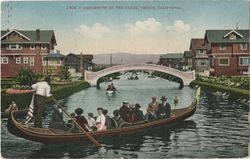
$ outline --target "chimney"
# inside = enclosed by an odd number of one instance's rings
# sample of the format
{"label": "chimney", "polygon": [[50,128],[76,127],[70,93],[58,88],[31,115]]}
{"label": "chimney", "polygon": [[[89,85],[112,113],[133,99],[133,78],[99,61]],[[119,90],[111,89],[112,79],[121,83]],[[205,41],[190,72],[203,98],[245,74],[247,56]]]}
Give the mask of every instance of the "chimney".
{"label": "chimney", "polygon": [[40,29],[37,29],[36,32],[36,41],[40,41]]}

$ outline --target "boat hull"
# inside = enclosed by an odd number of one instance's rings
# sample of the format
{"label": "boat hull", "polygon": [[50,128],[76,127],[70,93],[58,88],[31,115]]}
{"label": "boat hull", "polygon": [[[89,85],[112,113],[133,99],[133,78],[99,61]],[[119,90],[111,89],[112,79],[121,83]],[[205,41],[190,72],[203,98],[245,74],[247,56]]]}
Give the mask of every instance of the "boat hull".
{"label": "boat hull", "polygon": [[[10,132],[14,135],[30,140],[42,143],[55,144],[60,144],[73,142],[86,141],[87,139],[86,135],[80,132],[78,133],[59,133],[54,131],[56,130],[45,128],[35,128],[26,126],[19,123],[14,119],[13,114],[9,117],[8,124],[7,126],[9,131]],[[109,136],[114,136],[124,134],[129,134],[142,131],[145,131],[146,129],[158,127],[170,125],[179,121],[182,121],[188,118],[194,114],[196,110],[196,102],[192,103],[189,107],[175,110],[173,110],[174,115],[169,118],[147,122],[126,127],[111,129],[106,130],[102,131],[89,132],[90,135],[95,138],[98,139]]]}

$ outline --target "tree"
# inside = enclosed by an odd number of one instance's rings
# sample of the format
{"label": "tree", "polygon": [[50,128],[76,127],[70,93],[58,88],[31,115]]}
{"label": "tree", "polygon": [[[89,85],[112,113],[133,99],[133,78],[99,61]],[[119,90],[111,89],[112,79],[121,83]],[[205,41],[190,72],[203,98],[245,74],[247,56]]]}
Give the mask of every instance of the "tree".
{"label": "tree", "polygon": [[61,70],[60,75],[60,80],[69,80],[71,75],[68,69],[69,69],[67,65],[64,65]]}
{"label": "tree", "polygon": [[26,69],[22,68],[21,69],[18,73],[16,77],[16,81],[21,85],[31,86],[33,84],[37,82],[38,78],[34,72],[30,69]]}

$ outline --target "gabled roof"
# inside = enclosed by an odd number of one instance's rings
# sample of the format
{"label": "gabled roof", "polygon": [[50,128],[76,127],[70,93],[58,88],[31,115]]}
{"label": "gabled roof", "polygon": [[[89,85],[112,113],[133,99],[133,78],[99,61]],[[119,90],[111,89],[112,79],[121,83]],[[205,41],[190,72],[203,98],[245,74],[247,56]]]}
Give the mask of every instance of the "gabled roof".
{"label": "gabled roof", "polygon": [[[36,34],[36,30],[11,30],[13,31],[6,30],[2,30],[1,32],[1,41],[3,44],[10,43],[50,43],[53,37],[56,43],[55,35],[53,30],[40,30],[40,36],[39,41],[37,41]],[[7,39],[3,40],[2,39],[8,35],[13,32],[14,31],[20,35],[26,38],[28,40],[15,41]]]}
{"label": "gabled roof", "polygon": [[160,58],[163,59],[182,59],[183,57],[183,53],[166,53],[168,54],[164,54],[160,55]]}
{"label": "gabled roof", "polygon": [[[73,56],[79,59],[81,59],[81,55],[72,53],[70,53],[66,56]],[[83,55],[83,61],[88,62],[86,63],[94,64],[91,60],[93,59],[86,59],[84,53]],[[87,57],[90,56],[92,55],[87,55]],[[93,58],[93,55],[92,56]]]}
{"label": "gabled roof", "polygon": [[[249,41],[249,30],[206,30],[205,34],[205,38],[211,43],[248,43]],[[234,33],[239,36],[239,37],[233,40],[228,38],[228,35],[232,34],[233,33]]]}
{"label": "gabled roof", "polygon": [[7,36],[13,32],[15,32],[25,38],[25,39],[30,40],[30,38],[29,38],[23,34],[18,31],[14,29],[14,30],[8,32],[8,31],[3,35],[2,33],[1,35],[1,39]]}
{"label": "gabled roof", "polygon": [[225,35],[224,34],[224,38],[228,37],[230,34],[234,33],[240,37],[242,38],[244,36],[242,35],[235,30],[232,30],[229,32]]}
{"label": "gabled roof", "polygon": [[191,39],[190,46],[190,50],[202,49],[206,49],[206,47],[204,43],[204,39],[196,38],[198,39]]}

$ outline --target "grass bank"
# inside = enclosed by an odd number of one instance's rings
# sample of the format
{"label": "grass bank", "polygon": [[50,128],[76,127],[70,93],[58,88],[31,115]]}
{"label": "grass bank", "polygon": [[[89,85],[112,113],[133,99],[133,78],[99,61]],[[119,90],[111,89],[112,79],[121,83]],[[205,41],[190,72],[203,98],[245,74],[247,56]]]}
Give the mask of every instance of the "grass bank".
{"label": "grass bank", "polygon": [[[54,96],[57,99],[61,99],[73,94],[77,92],[87,88],[90,87],[89,83],[88,83],[85,81],[80,81],[76,82],[68,84],[55,84],[51,85],[51,92]],[[20,109],[23,109],[29,106],[32,96],[32,94],[27,94],[17,95],[9,94],[2,92],[1,93],[1,111],[4,111],[4,109],[8,108],[8,107],[11,102],[11,101],[15,101]],[[48,102],[52,100],[49,97]]]}
{"label": "grass bank", "polygon": [[247,98],[249,99],[250,98],[249,95],[249,90],[238,88],[222,85],[214,83],[198,81],[196,81],[198,80],[194,81],[189,85],[192,86],[198,85],[200,86],[204,89],[212,90],[216,90],[230,93],[236,96]]}

